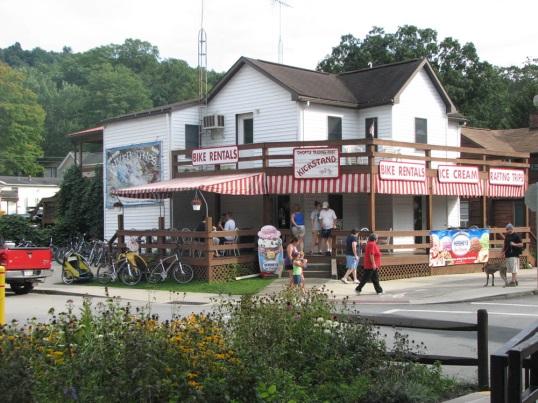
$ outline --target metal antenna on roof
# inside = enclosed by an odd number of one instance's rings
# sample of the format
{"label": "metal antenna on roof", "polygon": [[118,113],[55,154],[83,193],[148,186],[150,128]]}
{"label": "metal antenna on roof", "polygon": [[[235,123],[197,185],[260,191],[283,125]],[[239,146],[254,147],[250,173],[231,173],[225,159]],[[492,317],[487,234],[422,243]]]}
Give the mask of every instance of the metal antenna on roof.
{"label": "metal antenna on roof", "polygon": [[278,52],[278,63],[283,63],[283,50],[282,29],[282,6],[288,7],[291,8],[291,5],[287,3],[282,0],[273,0],[273,5],[278,5],[279,11],[279,31]]}
{"label": "metal antenna on roof", "polygon": [[199,144],[200,146],[202,141],[203,121],[203,117],[205,113],[207,105],[207,91],[208,87],[207,82],[207,36],[203,27],[204,19],[204,0],[201,0],[201,24],[198,36],[198,68],[199,96],[199,100],[200,104],[199,109]]}

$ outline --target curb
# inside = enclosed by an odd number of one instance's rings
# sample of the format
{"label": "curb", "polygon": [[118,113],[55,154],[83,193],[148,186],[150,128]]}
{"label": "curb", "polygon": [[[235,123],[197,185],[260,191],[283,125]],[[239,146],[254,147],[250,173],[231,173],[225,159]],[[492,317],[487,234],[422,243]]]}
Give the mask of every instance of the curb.
{"label": "curb", "polygon": [[[458,300],[454,300],[435,302],[423,303],[426,305],[444,304],[461,303],[483,301],[498,299],[506,299],[515,298],[533,295],[538,295],[538,288],[533,290],[516,292],[493,295],[480,297],[469,298]],[[411,302],[411,304],[421,304],[418,302]]]}

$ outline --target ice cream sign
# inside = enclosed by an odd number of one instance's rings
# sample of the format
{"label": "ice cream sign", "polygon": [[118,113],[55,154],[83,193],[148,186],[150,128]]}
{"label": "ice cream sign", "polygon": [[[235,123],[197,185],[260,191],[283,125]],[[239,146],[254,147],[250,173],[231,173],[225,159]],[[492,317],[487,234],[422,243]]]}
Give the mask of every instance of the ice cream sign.
{"label": "ice cream sign", "polygon": [[440,183],[472,183],[474,184],[479,183],[479,172],[478,167],[474,166],[467,166],[445,165],[440,165],[438,168],[438,179]]}
{"label": "ice cream sign", "polygon": [[435,267],[442,266],[466,264],[481,263],[487,262],[489,257],[489,230],[485,229],[467,229],[465,230],[447,230],[431,231],[430,235],[431,243],[429,258],[429,265]]}
{"label": "ice cream sign", "polygon": [[525,175],[523,170],[511,169],[507,169],[491,168],[489,178],[490,184],[495,185],[523,186],[525,183]]}
{"label": "ice cream sign", "polygon": [[281,234],[274,226],[267,225],[262,227],[258,233],[258,253],[260,272],[265,275],[277,273],[282,271],[283,261],[283,252]]}

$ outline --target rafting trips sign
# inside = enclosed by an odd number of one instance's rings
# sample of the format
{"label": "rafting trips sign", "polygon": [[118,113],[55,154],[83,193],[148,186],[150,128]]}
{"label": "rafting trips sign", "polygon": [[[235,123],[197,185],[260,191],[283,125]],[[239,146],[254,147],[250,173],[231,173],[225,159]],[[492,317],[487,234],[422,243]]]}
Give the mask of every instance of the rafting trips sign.
{"label": "rafting trips sign", "polygon": [[294,179],[329,178],[339,178],[339,148],[295,148],[293,156],[294,156]]}
{"label": "rafting trips sign", "polygon": [[521,186],[525,185],[525,175],[523,170],[511,169],[491,168],[489,178],[490,184],[495,185]]}
{"label": "rafting trips sign", "polygon": [[415,163],[391,161],[387,160],[382,160],[379,164],[379,175],[382,180],[397,180],[412,181],[423,182],[426,178],[426,169],[424,163]]}
{"label": "rafting trips sign", "polygon": [[219,164],[234,163],[238,162],[239,158],[239,152],[237,146],[225,146],[227,147],[204,148],[194,149],[192,152],[192,166],[200,165]]}

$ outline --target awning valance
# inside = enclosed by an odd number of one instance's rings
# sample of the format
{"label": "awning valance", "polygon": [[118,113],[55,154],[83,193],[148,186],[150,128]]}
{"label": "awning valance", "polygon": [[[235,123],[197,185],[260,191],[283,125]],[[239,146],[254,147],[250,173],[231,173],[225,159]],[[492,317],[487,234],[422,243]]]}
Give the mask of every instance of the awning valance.
{"label": "awning valance", "polygon": [[445,183],[439,182],[438,178],[434,177],[432,180],[432,194],[440,196],[450,196],[473,197],[479,197],[484,196],[484,182],[481,178],[478,183]]}
{"label": "awning valance", "polygon": [[428,188],[426,180],[422,181],[393,180],[384,180],[377,176],[376,185],[376,192],[382,194],[405,195],[428,195]]}
{"label": "awning valance", "polygon": [[198,189],[204,191],[230,195],[262,195],[266,193],[265,178],[265,174],[261,173],[251,173],[249,174],[234,174],[202,177],[180,178],[121,189],[113,191],[112,194],[122,197],[145,199],[162,199],[171,197],[174,192],[184,191]]}
{"label": "awning valance", "polygon": [[522,198],[525,196],[525,192],[527,188],[527,184],[522,186],[504,185],[495,185],[489,184],[488,180],[487,189],[487,196],[494,198]]}
{"label": "awning valance", "polygon": [[311,194],[334,193],[364,193],[369,192],[369,175],[365,173],[360,173],[348,174],[344,173],[339,178],[327,179],[295,179],[293,175],[273,175],[267,177],[267,188],[268,194]]}

